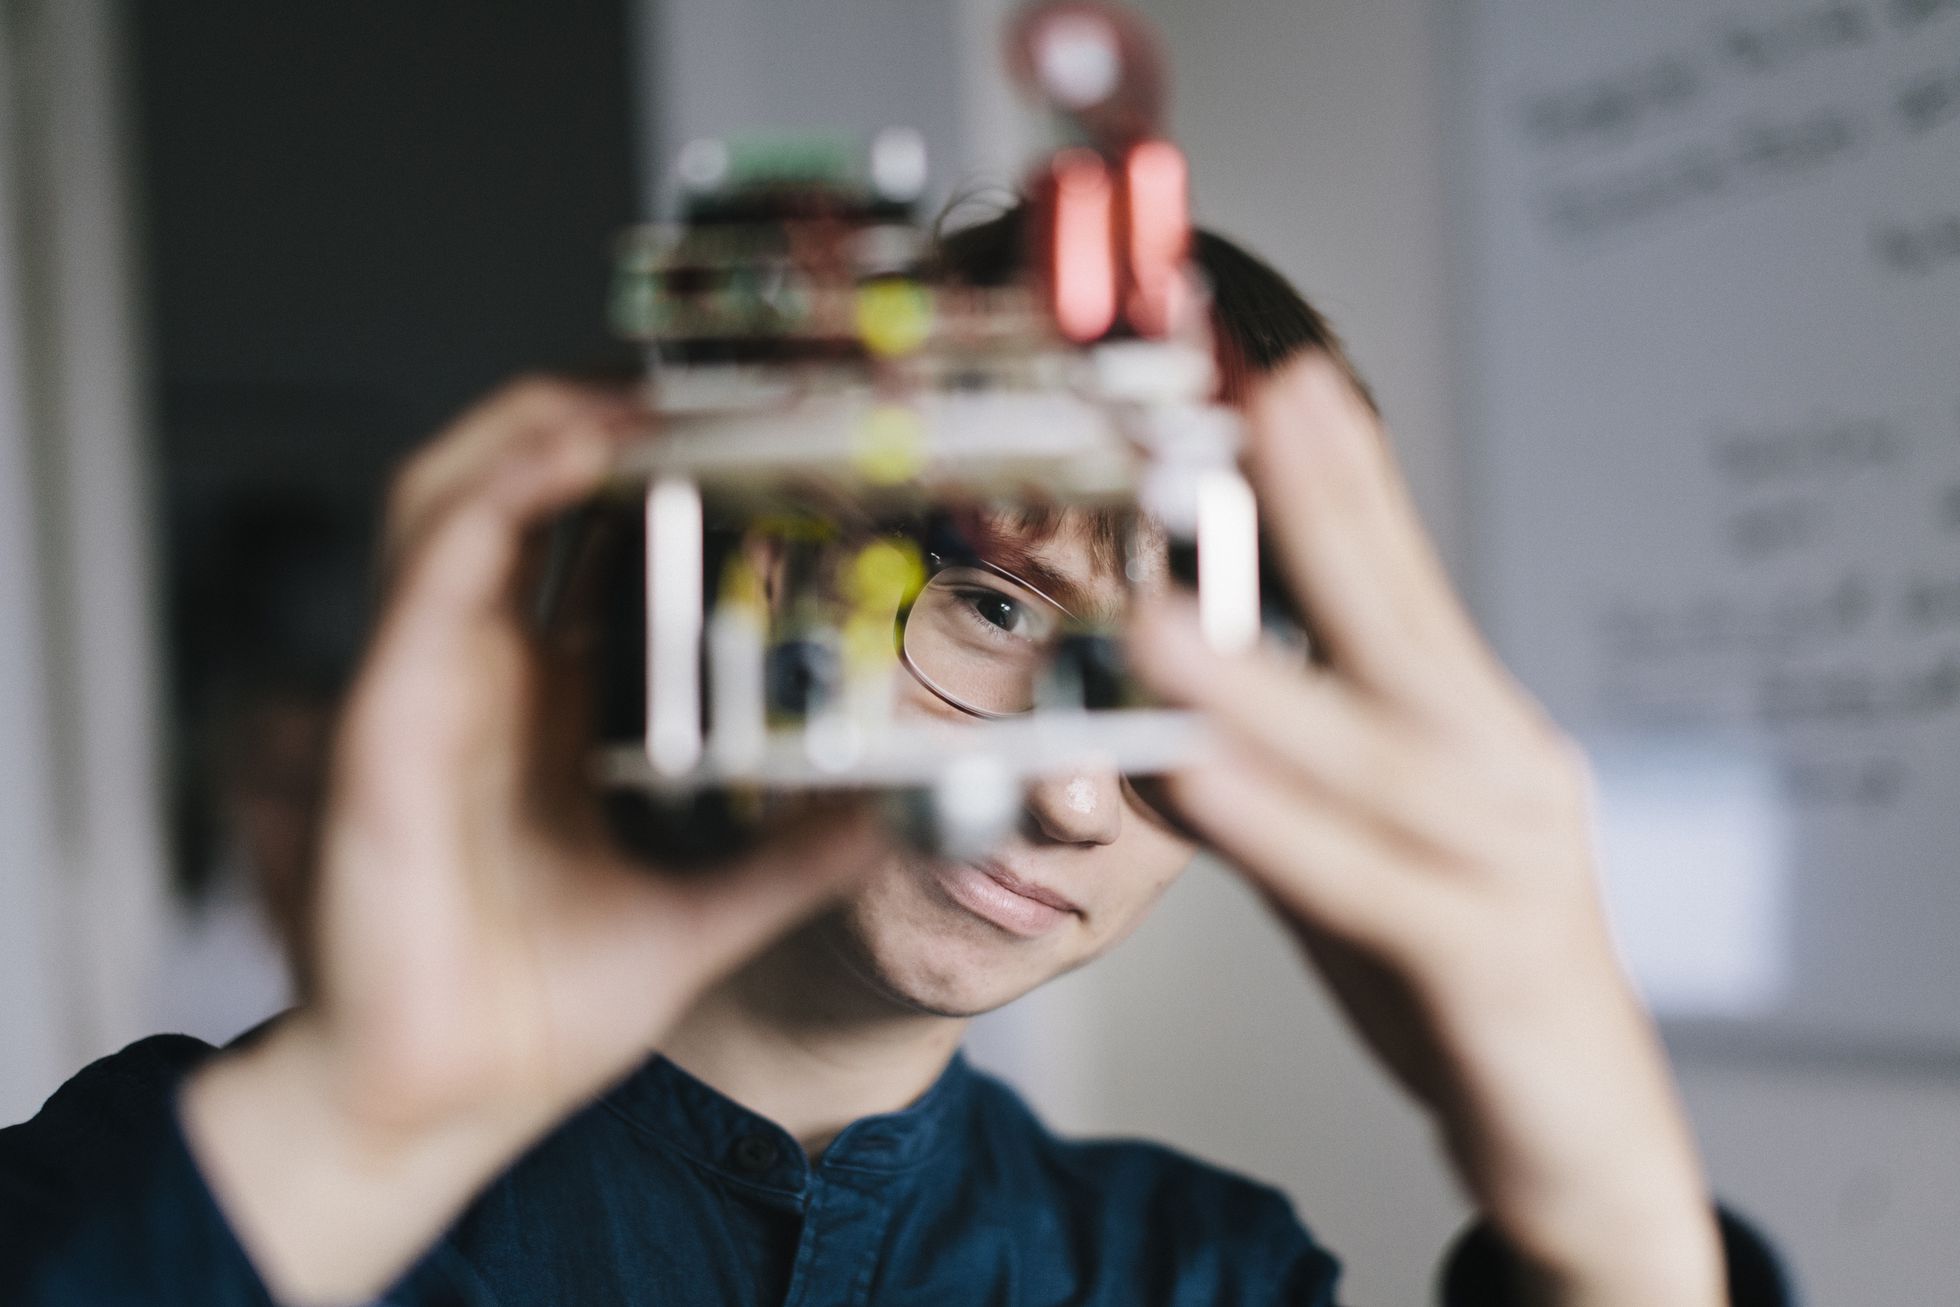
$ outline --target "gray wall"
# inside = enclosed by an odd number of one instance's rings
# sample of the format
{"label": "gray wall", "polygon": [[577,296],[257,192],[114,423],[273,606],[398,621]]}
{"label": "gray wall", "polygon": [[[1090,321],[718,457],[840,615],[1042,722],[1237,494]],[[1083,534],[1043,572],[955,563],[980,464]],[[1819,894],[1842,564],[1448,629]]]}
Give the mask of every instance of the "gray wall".
{"label": "gray wall", "polygon": [[[1473,450],[1455,408],[1449,289],[1455,282],[1447,199],[1449,32],[1428,0],[1147,0],[1174,45],[1178,129],[1191,149],[1202,215],[1266,252],[1336,319],[1381,393],[1417,495],[1460,578],[1469,575],[1480,519],[1461,489]],[[1200,869],[1122,952],[1036,1000],[1056,1005],[1050,1049],[1070,1047],[1075,1084],[1053,1098],[1078,1127],[1123,1129],[1176,1140],[1285,1184],[1310,1222],[1349,1260],[1356,1302],[1423,1302],[1437,1242],[1452,1219],[1451,1193],[1425,1133],[1300,978],[1288,944],[1223,877]],[[1812,1302],[1825,1303],[1960,1302],[1960,1082],[1929,1071],[1716,1058],[1705,1052],[1676,1060],[1718,1191],[1766,1223],[1791,1256]]]}
{"label": "gray wall", "polygon": [[[1429,0],[1143,0],[1173,46],[1176,130],[1192,153],[1200,218],[1265,253],[1335,319],[1381,394],[1414,490],[1458,577],[1473,582],[1478,507],[1466,497],[1469,434],[1460,420],[1450,291],[1456,280],[1448,198],[1451,47],[1444,6]],[[1370,1064],[1305,975],[1290,945],[1228,873],[1203,865],[1175,887],[1153,919],[1117,953],[984,1022],[974,1037],[981,1057],[1015,1076],[1061,1127],[1159,1137],[1284,1185],[1310,1223],[1349,1263],[1349,1296],[1356,1302],[1426,1302],[1437,1256],[1464,1213],[1423,1120]],[[1816,1303],[1960,1301],[1960,1257],[1949,1237],[1960,1224],[1960,1083],[1869,1068],[1713,1060],[1682,1058],[1680,1075],[1720,1191],[1766,1222],[1789,1252]],[[917,4],[889,31],[890,0],[827,8],[822,47],[841,62],[807,59],[789,43],[791,5],[668,0],[667,33],[714,32],[720,45],[666,49],[668,141],[757,105],[868,127],[902,116],[956,140],[965,160],[996,163],[1014,154],[1012,115],[975,95],[994,59],[984,32],[1001,5]],[[940,46],[919,45],[910,71],[886,74],[891,41],[939,39],[953,32],[961,68],[949,71]],[[741,66],[739,79],[715,83],[715,59]]]}
{"label": "gray wall", "polygon": [[[1199,219],[1264,253],[1334,320],[1380,395],[1417,497],[1451,564],[1460,565],[1465,524],[1450,396],[1440,102],[1427,11],[1421,0],[1148,0],[1172,47],[1175,130],[1191,154]],[[1348,1263],[1348,1297],[1359,1303],[1427,1302],[1436,1262],[1465,1212],[1435,1151],[1426,1120],[1378,1073],[1304,970],[1292,945],[1230,874],[1205,864],[1188,873],[1138,935],[1111,956],[1034,1001],[1054,1006],[1050,1047],[1067,1048],[1075,1083],[1048,1100],[1070,1127],[1160,1137],[1283,1185],[1312,1229]]]}
{"label": "gray wall", "polygon": [[973,119],[964,84],[967,16],[953,0],[826,0],[821,5],[778,0],[640,0],[641,30],[652,59],[642,78],[643,127],[654,148],[647,156],[644,186],[650,213],[668,216],[672,192],[667,168],[687,141],[748,132],[836,131],[867,141],[882,128],[898,126],[920,130],[926,140],[938,195],[973,164],[969,127]]}

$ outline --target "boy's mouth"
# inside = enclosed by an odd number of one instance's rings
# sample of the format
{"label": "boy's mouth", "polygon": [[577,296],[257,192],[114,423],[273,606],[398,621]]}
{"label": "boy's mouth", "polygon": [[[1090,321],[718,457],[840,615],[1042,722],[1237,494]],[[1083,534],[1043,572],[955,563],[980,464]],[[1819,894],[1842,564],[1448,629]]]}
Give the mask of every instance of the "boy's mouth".
{"label": "boy's mouth", "polygon": [[941,883],[954,902],[1011,934],[1024,938],[1036,938],[1052,932],[1073,916],[1081,916],[1081,909],[1068,897],[1015,873],[993,858],[971,863],[943,863],[936,868]]}

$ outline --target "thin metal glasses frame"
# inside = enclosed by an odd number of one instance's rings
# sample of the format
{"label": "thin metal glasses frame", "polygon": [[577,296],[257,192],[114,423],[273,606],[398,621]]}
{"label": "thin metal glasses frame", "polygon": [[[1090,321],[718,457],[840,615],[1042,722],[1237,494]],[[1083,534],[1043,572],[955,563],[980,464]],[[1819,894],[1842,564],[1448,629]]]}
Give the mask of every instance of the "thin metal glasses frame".
{"label": "thin metal glasses frame", "polygon": [[[1005,712],[983,709],[966,702],[937,685],[914,661],[906,647],[905,632],[916,602],[916,597],[900,610],[895,619],[894,639],[899,660],[910,675],[937,698],[960,711],[980,719],[997,720],[1024,716],[1033,709]],[[992,574],[1035,596],[1052,607],[1069,621],[1079,620],[1070,609],[1031,583],[1008,570],[976,556],[955,556],[935,552],[928,554],[927,586],[942,572],[953,567],[966,567]]]}

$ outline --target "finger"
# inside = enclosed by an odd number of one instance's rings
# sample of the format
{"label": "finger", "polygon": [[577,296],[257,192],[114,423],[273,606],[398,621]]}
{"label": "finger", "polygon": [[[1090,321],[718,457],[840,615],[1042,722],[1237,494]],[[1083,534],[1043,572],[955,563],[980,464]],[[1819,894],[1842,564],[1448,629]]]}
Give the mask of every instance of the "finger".
{"label": "finger", "polygon": [[478,470],[497,461],[512,443],[532,431],[564,425],[594,414],[629,407],[630,392],[548,376],[531,376],[508,383],[465,412],[410,460],[400,479],[404,509],[413,510],[444,499],[448,493],[474,479]]}
{"label": "finger", "polygon": [[[1515,816],[1517,805],[1506,802],[1502,771],[1539,752],[1530,744],[1484,753],[1468,740],[1444,748],[1421,723],[1400,720],[1357,695],[1335,675],[1300,667],[1297,660],[1265,646],[1246,656],[1225,657],[1212,650],[1189,603],[1159,600],[1140,608],[1132,634],[1132,660],[1141,677],[1167,699],[1205,712],[1214,727],[1388,838],[1429,859],[1458,857],[1466,846],[1486,847],[1496,834],[1493,825]],[[1479,767],[1476,758],[1495,758],[1495,768]]]}
{"label": "finger", "polygon": [[617,425],[602,418],[589,416],[532,435],[484,469],[476,481],[462,488],[431,515],[427,528],[401,559],[401,592],[390,607],[430,613],[462,609],[501,610],[510,595],[529,530],[552,515],[590,496],[602,484],[615,456],[618,440]]}
{"label": "finger", "polygon": [[510,383],[461,416],[436,439],[413,456],[397,478],[388,501],[384,531],[384,558],[392,559],[425,528],[432,517],[526,442],[544,433],[592,419],[625,423],[639,413],[628,392],[616,388],[574,383],[550,377],[533,377]]}
{"label": "finger", "polygon": [[1282,563],[1338,671],[1376,694],[1447,717],[1487,707],[1494,699],[1493,662],[1455,594],[1392,458],[1384,432],[1354,387],[1327,356],[1315,352],[1265,383],[1252,398],[1250,458]]}
{"label": "finger", "polygon": [[677,927],[695,966],[708,974],[732,968],[830,902],[879,865],[890,852],[889,836],[869,804],[854,799],[793,823],[734,866],[683,879],[663,879],[639,867],[626,870],[644,883],[657,886],[657,911]]}
{"label": "finger", "polygon": [[1419,884],[1405,869],[1405,857],[1386,849],[1376,834],[1344,818],[1332,807],[1304,800],[1300,790],[1263,761],[1223,747],[1201,764],[1170,775],[1165,784],[1178,812],[1214,848],[1255,884],[1283,913],[1312,928],[1364,944],[1392,940],[1401,924],[1426,908]]}
{"label": "finger", "polygon": [[372,725],[388,739],[403,740],[402,722],[427,722],[433,734],[415,741],[425,747],[472,748],[492,742],[476,735],[490,723],[515,724],[517,703],[477,704],[479,686],[494,685],[500,698],[514,701],[525,687],[523,668],[531,654],[511,593],[526,532],[537,522],[592,493],[610,468],[615,442],[602,422],[589,421],[556,430],[551,439],[505,461],[473,488],[456,496],[433,520],[405,556],[349,702],[346,723],[351,732]]}

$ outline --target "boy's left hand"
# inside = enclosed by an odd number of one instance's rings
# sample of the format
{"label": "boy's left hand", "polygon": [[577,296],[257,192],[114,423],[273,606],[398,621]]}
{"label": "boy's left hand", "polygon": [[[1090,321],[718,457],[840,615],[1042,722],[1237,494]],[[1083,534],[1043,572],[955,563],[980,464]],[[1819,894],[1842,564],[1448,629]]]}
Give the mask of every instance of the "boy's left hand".
{"label": "boy's left hand", "polygon": [[1273,651],[1226,659],[1208,649],[1184,605],[1163,600],[1141,613],[1132,643],[1138,670],[1166,697],[1204,712],[1217,746],[1205,763],[1166,778],[1169,796],[1188,823],[1251,880],[1290,925],[1364,1039],[1437,1118],[1455,1166],[1484,1214],[1538,1274],[1545,1300],[1563,1304],[1713,1304],[1725,1301],[1719,1240],[1695,1149],[1654,1030],[1619,965],[1605,921],[1591,844],[1588,773],[1582,756],[1506,673],[1477,634],[1424,532],[1374,413],[1331,360],[1316,353],[1261,384],[1250,406],[1250,459],[1266,522],[1297,597],[1325,646],[1326,665],[1308,668]]}

